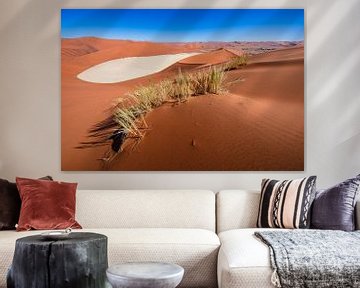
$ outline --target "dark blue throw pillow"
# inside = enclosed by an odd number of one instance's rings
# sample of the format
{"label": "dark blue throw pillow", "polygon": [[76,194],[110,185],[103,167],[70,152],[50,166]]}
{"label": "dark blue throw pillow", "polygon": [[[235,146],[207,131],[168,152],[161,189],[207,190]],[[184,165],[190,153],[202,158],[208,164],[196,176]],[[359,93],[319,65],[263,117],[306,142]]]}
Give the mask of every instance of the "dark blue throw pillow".
{"label": "dark blue throw pillow", "polygon": [[311,222],[311,228],[318,229],[353,231],[355,228],[355,206],[360,184],[360,173],[358,176],[344,181],[334,186],[327,189],[317,191],[312,207]]}

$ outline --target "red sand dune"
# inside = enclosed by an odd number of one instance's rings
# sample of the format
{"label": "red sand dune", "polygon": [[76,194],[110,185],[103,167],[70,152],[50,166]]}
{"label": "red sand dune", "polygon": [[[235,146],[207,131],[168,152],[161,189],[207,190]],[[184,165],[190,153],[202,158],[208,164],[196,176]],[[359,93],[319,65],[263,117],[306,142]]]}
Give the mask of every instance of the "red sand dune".
{"label": "red sand dune", "polygon": [[[62,39],[62,63],[66,66],[71,65],[74,69],[78,68],[81,70],[76,70],[77,74],[90,67],[103,62],[115,59],[123,58],[127,57],[148,56],[168,54],[173,54],[198,51],[203,47],[201,44],[192,43],[174,44],[165,43],[147,42],[146,41],[138,42],[127,40],[113,40],[94,38],[80,38],[79,42],[73,39]],[[79,51],[77,56],[75,52],[73,57],[68,57],[63,55],[67,53],[68,49],[74,49]],[[84,53],[85,47],[87,48],[89,53]],[[92,48],[93,52],[89,52]]]}
{"label": "red sand dune", "polygon": [[[151,128],[141,142],[132,150],[128,144],[125,149],[110,165],[104,166],[102,162],[95,159],[102,158],[108,146],[87,149],[76,149],[80,142],[88,140],[86,136],[89,128],[109,115],[109,109],[116,98],[121,97],[139,85],[144,85],[150,81],[157,81],[175,72],[176,65],[156,74],[120,83],[110,84],[97,84],[84,82],[76,78],[76,74],[91,66],[109,60],[121,57],[153,55],[197,51],[204,48],[204,44],[195,45],[150,43],[142,42],[119,41],[118,46],[110,47],[91,46],[100,49],[82,56],[62,57],[62,170],[69,170],[267,170],[304,170],[304,47],[290,48],[252,56],[249,63],[245,68],[226,72],[227,94],[192,97],[187,103],[174,106],[164,105],[154,110],[146,116],[146,120]],[[215,51],[198,58],[188,59],[183,63],[178,65],[191,66],[195,63],[212,63],[214,54],[220,53]]]}
{"label": "red sand dune", "polygon": [[61,44],[62,45],[61,52],[62,57],[76,57],[96,52],[101,50],[108,49],[118,45],[117,40],[101,39],[93,37],[82,37],[84,38],[68,39],[62,39]]}
{"label": "red sand dune", "polygon": [[236,56],[240,55],[242,53],[226,50],[228,49],[220,49],[213,51],[196,55],[189,57],[178,62],[179,64],[198,65],[204,65],[208,66],[211,65],[215,65],[225,63],[227,62]]}
{"label": "red sand dune", "polygon": [[304,60],[304,48],[305,47],[301,46],[300,47],[296,47],[279,49],[270,53],[268,53],[258,54],[251,57],[249,62],[250,64],[255,63],[268,63],[279,62],[279,64],[286,64],[285,61],[292,61],[296,62],[297,61],[303,62]]}

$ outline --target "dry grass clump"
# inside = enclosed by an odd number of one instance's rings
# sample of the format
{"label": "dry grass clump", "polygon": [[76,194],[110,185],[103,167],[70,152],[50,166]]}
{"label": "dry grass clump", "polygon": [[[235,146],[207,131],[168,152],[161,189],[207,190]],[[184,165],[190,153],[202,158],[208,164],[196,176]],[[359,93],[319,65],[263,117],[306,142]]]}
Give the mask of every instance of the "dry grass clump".
{"label": "dry grass clump", "polygon": [[208,75],[208,85],[207,92],[210,93],[216,94],[220,93],[223,89],[223,84],[225,73],[223,68],[213,67],[211,67],[209,72]]}
{"label": "dry grass clump", "polygon": [[193,94],[191,95],[203,95],[208,93],[217,94],[223,91],[223,85],[225,73],[223,67],[217,67],[213,66],[206,70],[202,70],[198,72],[191,75]]}
{"label": "dry grass clump", "polygon": [[223,67],[217,67],[213,66],[209,68],[201,70],[197,72],[189,74],[184,74],[180,71],[174,82],[173,90],[168,92],[171,99],[175,99],[181,102],[186,101],[190,96],[204,95],[210,93],[214,94],[218,94],[224,90],[222,89],[225,75]]}
{"label": "dry grass clump", "polygon": [[246,66],[248,62],[248,55],[244,54],[243,55],[237,56],[232,59],[232,60],[225,64],[224,70],[227,71],[234,70],[239,68],[243,66]]}
{"label": "dry grass clump", "polygon": [[140,131],[136,122],[137,122],[138,118],[141,114],[141,113],[143,113],[138,111],[143,111],[132,107],[128,108],[116,108],[114,112],[113,113],[113,118],[116,123],[126,135],[132,134],[130,135],[141,137],[142,135]]}
{"label": "dry grass clump", "polygon": [[194,96],[199,95],[203,95],[207,93],[209,85],[209,76],[207,71],[202,70],[192,74],[192,91]]}
{"label": "dry grass clump", "polygon": [[178,74],[174,79],[172,87],[169,87],[168,94],[169,97],[178,101],[179,102],[183,102],[187,100],[193,93],[192,86],[192,77],[188,74],[183,74],[180,68]]}
{"label": "dry grass clump", "polygon": [[142,86],[135,90],[130,96],[136,99],[139,106],[143,107],[144,112],[148,112],[154,108],[158,107],[164,103],[168,99],[170,91],[173,89],[171,80],[164,80],[156,84],[151,84],[148,86]]}

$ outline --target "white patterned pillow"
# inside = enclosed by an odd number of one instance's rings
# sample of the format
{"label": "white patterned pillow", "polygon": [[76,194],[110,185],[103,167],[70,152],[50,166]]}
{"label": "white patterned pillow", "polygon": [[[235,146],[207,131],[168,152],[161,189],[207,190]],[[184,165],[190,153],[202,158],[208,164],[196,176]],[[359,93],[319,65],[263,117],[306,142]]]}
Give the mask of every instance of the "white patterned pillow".
{"label": "white patterned pillow", "polygon": [[267,179],[263,179],[261,186],[261,195],[257,223],[257,227],[268,228],[286,228],[290,229],[299,228],[308,228],[310,224],[310,207],[315,195],[316,176],[312,176],[301,179],[287,180],[282,181]]}

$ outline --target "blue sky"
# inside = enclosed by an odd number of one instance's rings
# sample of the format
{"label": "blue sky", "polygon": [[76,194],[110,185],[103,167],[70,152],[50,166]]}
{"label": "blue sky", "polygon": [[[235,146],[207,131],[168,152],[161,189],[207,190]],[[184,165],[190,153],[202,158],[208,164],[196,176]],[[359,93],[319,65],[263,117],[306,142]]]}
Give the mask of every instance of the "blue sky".
{"label": "blue sky", "polygon": [[66,38],[71,38],[89,36],[114,39],[121,39],[164,42],[232,41],[269,41],[292,40],[304,40],[304,9],[299,9],[61,9],[61,37]]}

